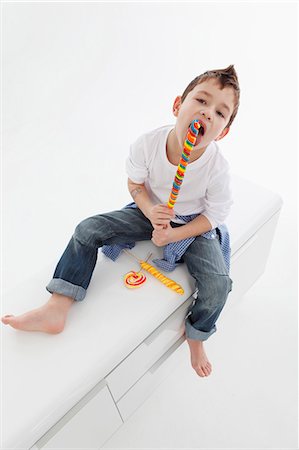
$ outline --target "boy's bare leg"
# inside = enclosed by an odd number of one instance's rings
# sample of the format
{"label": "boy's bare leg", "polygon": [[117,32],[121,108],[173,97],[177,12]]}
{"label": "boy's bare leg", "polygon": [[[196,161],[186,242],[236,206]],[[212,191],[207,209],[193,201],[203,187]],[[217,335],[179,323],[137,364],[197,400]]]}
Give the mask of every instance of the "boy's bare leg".
{"label": "boy's bare leg", "polygon": [[39,331],[54,334],[60,333],[64,328],[67,314],[74,301],[72,298],[54,293],[46,304],[41,307],[37,308],[19,316],[7,315],[1,318],[3,323],[17,329],[27,331]]}
{"label": "boy's bare leg", "polygon": [[187,340],[190,350],[191,358],[191,364],[194,369],[199,376],[204,377],[209,376],[212,370],[212,367],[208,359],[204,350],[203,343],[202,341],[189,339],[187,337],[186,341]]}

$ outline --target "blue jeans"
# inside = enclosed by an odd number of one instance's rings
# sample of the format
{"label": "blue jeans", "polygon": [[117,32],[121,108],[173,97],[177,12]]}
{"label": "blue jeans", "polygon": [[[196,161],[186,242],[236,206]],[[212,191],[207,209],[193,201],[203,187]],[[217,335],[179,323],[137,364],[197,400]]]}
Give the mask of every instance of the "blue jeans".
{"label": "blue jeans", "polygon": [[[108,245],[147,240],[151,240],[153,228],[151,223],[143,214],[139,208],[129,208],[89,217],[78,224],[62,256],[57,265],[52,279],[46,288],[50,293],[57,293],[70,297],[77,301],[83,300],[90,282],[97,259],[98,249],[104,245]],[[188,248],[182,259],[186,264],[190,274],[195,280],[196,287],[198,292],[197,297],[189,307],[185,322],[185,328],[186,338],[204,341],[216,331],[216,322],[225,304],[228,295],[232,288],[232,281],[229,276],[223,257],[218,239],[207,239],[199,235]],[[171,223],[173,227],[182,225]]]}

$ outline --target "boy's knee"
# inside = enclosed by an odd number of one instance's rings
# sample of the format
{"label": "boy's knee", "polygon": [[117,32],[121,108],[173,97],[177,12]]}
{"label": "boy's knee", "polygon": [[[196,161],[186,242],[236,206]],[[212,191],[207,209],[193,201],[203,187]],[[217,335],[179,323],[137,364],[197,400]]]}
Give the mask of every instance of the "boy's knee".
{"label": "boy's knee", "polygon": [[210,301],[212,306],[224,304],[230,291],[232,290],[232,280],[228,275],[210,274],[208,276],[204,277],[201,281],[198,286],[198,297],[204,298]]}
{"label": "boy's knee", "polygon": [[214,283],[215,295],[216,299],[218,299],[219,303],[225,303],[226,300],[228,295],[232,288],[232,281],[228,275],[216,275],[214,278]]}
{"label": "boy's knee", "polygon": [[227,275],[218,276],[220,277],[218,278],[222,280],[220,281],[221,289],[224,293],[225,291],[227,296],[232,289],[232,282],[231,278]]}
{"label": "boy's knee", "polygon": [[74,238],[83,244],[87,244],[90,242],[92,234],[92,222],[91,218],[87,218],[80,222],[76,227],[74,233]]}
{"label": "boy's knee", "polygon": [[87,218],[80,222],[76,227],[74,233],[74,238],[82,244],[85,245],[94,245],[101,241],[104,237],[103,232],[105,228],[104,220],[102,220],[99,216],[95,218],[91,217]]}

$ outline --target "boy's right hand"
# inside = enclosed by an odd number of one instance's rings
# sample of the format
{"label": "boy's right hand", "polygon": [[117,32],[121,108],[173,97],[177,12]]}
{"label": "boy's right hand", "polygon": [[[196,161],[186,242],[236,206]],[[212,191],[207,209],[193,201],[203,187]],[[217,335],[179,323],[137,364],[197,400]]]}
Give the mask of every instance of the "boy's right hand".
{"label": "boy's right hand", "polygon": [[164,227],[165,226],[169,224],[171,220],[175,217],[175,214],[173,210],[166,205],[162,204],[157,204],[159,205],[154,205],[149,211],[148,218],[151,222],[154,228],[154,229],[159,230],[163,229]]}

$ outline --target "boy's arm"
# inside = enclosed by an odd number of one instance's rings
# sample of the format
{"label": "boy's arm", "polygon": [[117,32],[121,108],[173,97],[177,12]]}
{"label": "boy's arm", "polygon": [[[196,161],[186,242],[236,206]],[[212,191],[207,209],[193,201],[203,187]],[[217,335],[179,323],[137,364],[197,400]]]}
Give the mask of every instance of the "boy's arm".
{"label": "boy's arm", "polygon": [[163,227],[169,225],[170,221],[174,216],[174,212],[165,205],[160,204],[156,205],[152,202],[149,196],[144,184],[137,184],[133,182],[129,177],[128,179],[128,188],[131,195],[137,206],[150,221],[152,225],[155,230],[163,229]]}
{"label": "boy's arm", "polygon": [[205,216],[201,214],[197,217],[188,223],[180,227],[175,227],[177,228],[173,229],[174,233],[175,241],[181,240],[186,238],[198,236],[212,229],[212,226],[210,222]]}
{"label": "boy's arm", "polygon": [[147,218],[149,218],[151,209],[154,205],[150,199],[144,184],[137,184],[128,178],[128,188],[131,195],[134,201],[138,207],[143,213]]}
{"label": "boy's arm", "polygon": [[175,242],[192,237],[195,237],[204,233],[211,230],[212,226],[209,220],[203,215],[200,215],[188,223],[179,227],[172,228],[169,224],[166,229],[154,230],[152,239],[154,243],[158,246],[162,246],[166,245],[171,242]]}

